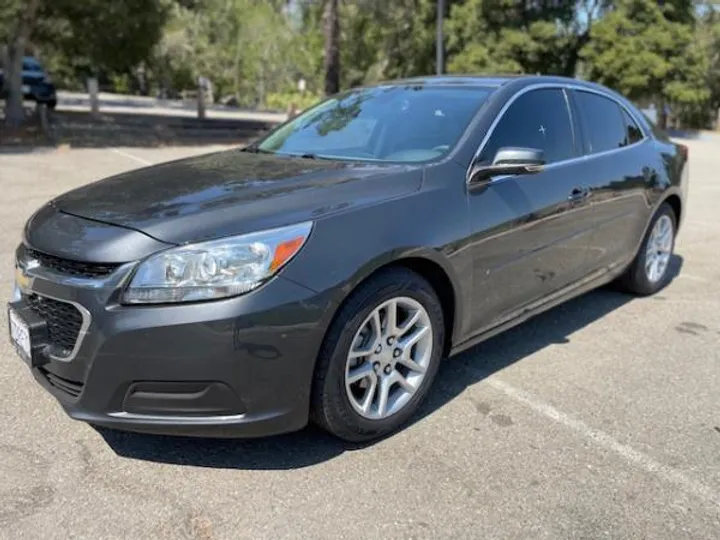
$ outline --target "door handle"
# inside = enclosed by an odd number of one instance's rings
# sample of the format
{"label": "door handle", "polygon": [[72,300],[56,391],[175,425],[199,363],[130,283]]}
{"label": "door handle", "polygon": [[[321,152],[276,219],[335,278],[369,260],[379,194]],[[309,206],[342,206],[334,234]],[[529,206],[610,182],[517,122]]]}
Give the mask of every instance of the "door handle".
{"label": "door handle", "polygon": [[582,186],[584,187],[577,187],[573,188],[573,189],[567,199],[572,202],[581,202],[591,197],[592,193],[592,189]]}

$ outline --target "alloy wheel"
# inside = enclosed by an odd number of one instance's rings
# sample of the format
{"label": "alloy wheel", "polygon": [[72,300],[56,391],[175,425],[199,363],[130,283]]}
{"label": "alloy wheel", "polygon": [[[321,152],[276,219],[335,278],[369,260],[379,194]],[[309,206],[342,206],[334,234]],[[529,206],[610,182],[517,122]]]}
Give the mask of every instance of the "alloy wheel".
{"label": "alloy wheel", "polygon": [[662,215],[657,221],[653,227],[646,246],[645,268],[646,276],[651,283],[657,283],[663,278],[667,270],[672,252],[674,236],[674,228],[671,218],[667,215]]}
{"label": "alloy wheel", "polygon": [[433,329],[428,313],[418,301],[408,297],[396,297],[384,302],[374,309],[361,325],[354,337],[347,358],[345,373],[345,385],[348,399],[354,410],[363,417],[374,420],[382,420],[395,414],[405,407],[422,384],[431,360],[433,350]]}

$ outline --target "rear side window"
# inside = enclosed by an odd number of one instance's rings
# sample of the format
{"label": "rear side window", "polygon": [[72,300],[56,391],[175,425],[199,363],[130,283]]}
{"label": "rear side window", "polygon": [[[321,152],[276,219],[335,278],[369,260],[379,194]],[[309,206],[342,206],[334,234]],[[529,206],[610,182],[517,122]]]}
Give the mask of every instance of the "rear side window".
{"label": "rear side window", "polygon": [[627,111],[622,107],[622,113],[625,121],[626,129],[626,145],[630,145],[635,143],[641,141],[644,137],[642,132],[635,121]]}
{"label": "rear side window", "polygon": [[620,148],[627,145],[628,134],[622,108],[612,100],[591,92],[575,91],[576,98],[585,129],[589,153],[597,153]]}
{"label": "rear side window", "polygon": [[517,98],[507,110],[498,123],[480,157],[481,162],[491,162],[499,149],[505,147],[525,147],[543,150],[546,164],[565,160],[574,156],[573,133],[565,96],[561,89],[541,89],[528,92]]}

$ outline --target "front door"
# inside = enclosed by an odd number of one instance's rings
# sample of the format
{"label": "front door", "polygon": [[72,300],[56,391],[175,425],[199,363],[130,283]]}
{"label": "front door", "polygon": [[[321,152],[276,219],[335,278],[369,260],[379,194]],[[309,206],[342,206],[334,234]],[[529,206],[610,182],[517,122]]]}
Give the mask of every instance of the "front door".
{"label": "front door", "polygon": [[526,147],[544,150],[546,165],[542,172],[532,175],[495,178],[482,185],[470,186],[468,194],[473,234],[472,245],[474,266],[473,331],[477,333],[511,318],[524,308],[580,280],[587,275],[587,244],[594,226],[593,215],[583,180],[583,160],[579,158],[581,149],[576,144],[566,95],[562,88],[540,88],[523,93],[507,109],[492,132],[478,159],[482,163],[491,162],[498,149],[505,147]]}

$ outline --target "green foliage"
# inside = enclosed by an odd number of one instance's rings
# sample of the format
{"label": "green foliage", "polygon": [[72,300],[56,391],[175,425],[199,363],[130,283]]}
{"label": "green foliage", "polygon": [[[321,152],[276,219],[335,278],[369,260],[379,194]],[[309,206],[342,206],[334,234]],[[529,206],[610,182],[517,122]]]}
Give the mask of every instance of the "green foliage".
{"label": "green foliage", "polygon": [[19,9],[21,5],[21,0],[0,0],[0,44],[5,44],[10,36],[14,23],[19,13]]}
{"label": "green foliage", "polygon": [[[41,0],[31,39],[31,52],[39,56],[62,88],[82,88],[86,76],[94,72],[108,89],[125,92],[166,90],[170,95],[195,88],[198,75],[212,80],[216,98],[234,96],[240,105],[285,110],[293,103],[305,109],[323,93],[325,78],[323,16],[328,0]],[[694,0],[445,0],[444,43],[447,70],[456,73],[535,73],[577,76],[602,82],[641,102],[669,103],[686,123],[705,124],[720,105],[720,21],[715,3],[709,2],[699,11]],[[347,88],[391,79],[435,73],[436,0],[339,0],[340,87]],[[24,0],[0,0],[0,40],[7,43]],[[296,89],[299,78],[307,80],[307,91],[301,95]]]}
{"label": "green foliage", "polygon": [[[351,87],[391,79],[431,73],[435,72],[435,28],[436,0],[395,0],[391,2],[384,0],[345,0],[341,5],[341,49],[342,87]],[[313,11],[313,4],[309,4],[308,10],[311,16],[318,17]],[[448,6],[453,2],[446,0]]]}
{"label": "green foliage", "polygon": [[265,102],[265,107],[270,110],[274,110],[284,112],[288,110],[291,106],[295,106],[300,110],[306,109],[320,101],[322,99],[322,95],[318,93],[282,92],[275,92],[267,94]]}
{"label": "green foliage", "polygon": [[590,41],[581,54],[587,63],[587,75],[591,78],[614,88],[633,99],[640,100],[647,99],[654,100],[661,108],[664,103],[673,103],[683,107],[696,107],[707,102],[711,95],[704,81],[708,68],[708,58],[694,42],[693,27],[681,21],[685,19],[680,11],[680,2],[671,2],[663,8],[654,0],[621,0],[613,11],[608,14],[593,27]]}
{"label": "green foliage", "polygon": [[297,85],[297,80],[303,76],[311,81],[311,91],[313,79],[306,74],[314,75],[317,71],[314,57],[303,35],[296,29],[288,15],[271,2],[258,2],[254,0],[204,0],[202,9],[192,10],[178,5],[174,7],[163,37],[156,49],[153,64],[165,85],[190,84],[199,74],[213,81],[217,95],[234,95],[243,106],[264,106],[269,93],[288,92]]}
{"label": "green foliage", "polygon": [[572,41],[576,36],[568,31],[576,20],[575,15],[578,4],[575,0],[540,0],[533,2],[517,2],[513,0],[468,0],[453,6],[446,27],[448,35],[448,51],[451,58],[448,67],[449,71],[463,73],[528,73],[571,74],[567,71],[574,71],[574,64],[569,66]]}
{"label": "green foliage", "polygon": [[690,107],[686,107],[684,113],[684,120],[689,125],[713,127],[717,119],[717,112],[720,107],[720,12],[710,9],[703,14],[698,20],[695,28],[693,45],[696,49],[696,54],[700,55],[705,58],[707,65],[704,75],[704,85],[710,94],[706,103],[700,103]]}
{"label": "green foliage", "polygon": [[128,73],[147,59],[151,50],[160,39],[168,14],[168,7],[164,0],[114,0],[110,2],[103,0],[42,0],[33,37],[37,50],[59,79],[83,78],[91,74],[107,78],[114,74]]}

